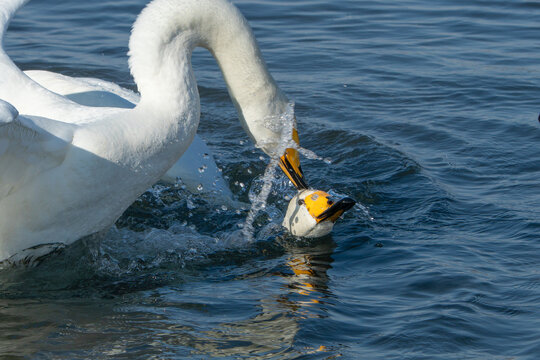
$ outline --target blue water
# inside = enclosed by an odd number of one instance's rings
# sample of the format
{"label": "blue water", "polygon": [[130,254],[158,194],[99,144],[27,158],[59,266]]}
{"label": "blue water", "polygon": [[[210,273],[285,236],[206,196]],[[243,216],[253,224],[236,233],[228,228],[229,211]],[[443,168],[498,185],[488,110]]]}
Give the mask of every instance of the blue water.
{"label": "blue water", "polygon": [[[538,359],[540,352],[540,65],[540,3],[535,1],[425,1],[308,0],[291,2],[275,0],[234,1],[250,21],[274,77],[295,104],[302,145],[333,161],[301,160],[311,185],[354,197],[362,206],[348,212],[331,235],[317,240],[295,239],[275,226],[287,203],[282,194],[293,193],[280,178],[266,212],[257,219],[257,241],[251,245],[233,240],[247,213],[218,208],[175,187],[159,184],[139,198],[103,240],[86,239],[60,251],[33,268],[19,267],[0,270],[0,357],[8,359],[180,359],[184,358],[345,359]],[[99,77],[135,90],[127,65],[127,42],[131,25],[146,0],[77,1],[73,0],[35,0],[25,7],[13,22],[4,45],[20,68],[50,70],[73,76]],[[243,133],[214,60],[202,49],[193,56],[202,100],[201,134],[213,150],[234,193],[241,201],[248,201],[249,188],[256,188],[268,162]]]}

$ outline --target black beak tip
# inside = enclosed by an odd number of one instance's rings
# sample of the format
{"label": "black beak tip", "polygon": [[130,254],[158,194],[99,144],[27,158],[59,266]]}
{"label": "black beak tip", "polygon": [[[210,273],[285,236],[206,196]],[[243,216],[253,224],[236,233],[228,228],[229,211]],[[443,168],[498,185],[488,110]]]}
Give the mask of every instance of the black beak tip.
{"label": "black beak tip", "polygon": [[341,208],[345,211],[347,211],[353,207],[356,203],[356,201],[351,198],[347,197],[345,197],[339,201],[341,204]]}
{"label": "black beak tip", "polygon": [[345,212],[352,208],[356,203],[356,201],[351,198],[347,197],[346,197],[342,199],[341,199],[333,204],[333,205],[321,214],[319,215],[318,220],[319,221],[323,221],[331,217],[340,211]]}

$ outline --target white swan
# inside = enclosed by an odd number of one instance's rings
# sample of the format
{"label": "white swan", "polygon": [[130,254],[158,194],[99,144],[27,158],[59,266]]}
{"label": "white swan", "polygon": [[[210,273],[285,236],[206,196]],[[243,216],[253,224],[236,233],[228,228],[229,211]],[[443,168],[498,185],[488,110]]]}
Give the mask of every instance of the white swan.
{"label": "white swan", "polygon": [[[41,86],[18,69],[0,48],[0,160],[0,261],[24,249],[46,243],[68,243],[109,227],[138,196],[161,177],[184,153],[195,136],[200,114],[199,97],[190,61],[193,49],[198,46],[206,47],[217,60],[244,129],[262,150],[273,157],[284,153],[281,136],[283,126],[280,115],[286,111],[289,102],[268,72],[248,23],[236,8],[226,0],[154,0],[142,12],[134,25],[129,45],[129,66],[142,98],[134,109],[84,106]],[[282,157],[282,167],[296,186],[305,187],[296,150],[289,148]],[[0,39],[2,39],[12,15],[28,0],[2,0],[0,7]]]}

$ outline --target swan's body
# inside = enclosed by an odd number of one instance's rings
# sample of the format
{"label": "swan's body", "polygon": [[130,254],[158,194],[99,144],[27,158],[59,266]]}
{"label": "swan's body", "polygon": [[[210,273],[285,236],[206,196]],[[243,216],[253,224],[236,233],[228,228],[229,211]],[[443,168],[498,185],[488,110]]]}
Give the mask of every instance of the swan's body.
{"label": "swan's body", "polygon": [[[22,72],[0,48],[0,261],[24,249],[44,243],[69,243],[109,227],[137,197],[167,172],[191,144],[198,126],[200,110],[199,97],[190,61],[193,49],[198,46],[206,47],[215,57],[223,73],[230,94],[244,128],[255,142],[268,154],[279,156],[282,124],[279,117],[286,109],[288,101],[268,72],[247,21],[234,6],[224,0],[155,0],[145,8],[135,23],[130,41],[129,64],[141,95],[140,101],[135,108],[85,106],[43,87]],[[3,0],[0,6],[0,36],[1,40],[13,15],[27,0]]]}
{"label": "swan's body", "polygon": [[[175,183],[179,178],[190,192],[204,195],[212,201],[229,205],[236,204],[230,191],[215,162],[213,154],[206,143],[196,134],[191,144],[178,161],[162,176],[161,180],[170,183]],[[30,78],[45,88],[82,105],[100,107],[134,108],[140,100],[140,96],[132,91],[122,88],[116,84],[104,80],[91,78],[75,78],[47,71],[31,70],[23,72]]]}

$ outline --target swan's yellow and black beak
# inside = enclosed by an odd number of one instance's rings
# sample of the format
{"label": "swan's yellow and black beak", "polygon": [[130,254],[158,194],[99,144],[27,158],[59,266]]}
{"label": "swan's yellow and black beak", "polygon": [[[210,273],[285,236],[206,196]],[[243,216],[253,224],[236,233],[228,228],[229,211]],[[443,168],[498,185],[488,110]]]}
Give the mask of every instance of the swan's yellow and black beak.
{"label": "swan's yellow and black beak", "polygon": [[[279,163],[280,167],[290,180],[293,184],[298,190],[307,189],[308,187],[304,177],[302,169],[300,165],[299,154],[297,150],[293,148],[287,148],[284,155],[280,159]],[[293,140],[299,145],[299,139],[297,130],[293,128]]]}
{"label": "swan's yellow and black beak", "polygon": [[331,205],[331,206],[316,217],[317,223],[328,220],[334,222],[345,212],[353,207],[356,203],[354,200],[348,197],[339,200]]}
{"label": "swan's yellow and black beak", "polygon": [[329,194],[323,191],[314,191],[311,195],[307,196],[303,200],[310,215],[315,219],[317,223],[328,220],[334,222],[346,211],[352,208],[356,203],[353,199],[346,197],[334,202],[331,198]]}
{"label": "swan's yellow and black beak", "polygon": [[[352,208],[356,203],[353,199],[346,197],[334,202],[328,193],[319,190],[315,191],[309,190],[311,193],[304,197],[303,195],[298,201],[298,205],[305,205],[307,210],[311,217],[315,220],[317,224],[327,220],[333,223],[346,211]],[[298,151],[293,148],[287,148],[284,155],[280,159],[280,167],[301,194],[304,190],[308,190],[308,186],[305,180],[300,164]],[[295,142],[299,145],[299,138],[297,130],[293,128],[292,137]]]}

